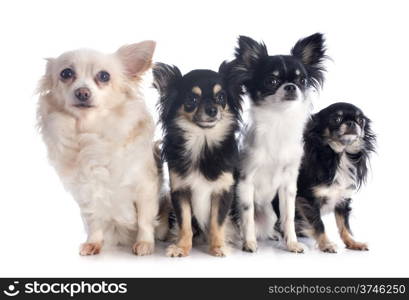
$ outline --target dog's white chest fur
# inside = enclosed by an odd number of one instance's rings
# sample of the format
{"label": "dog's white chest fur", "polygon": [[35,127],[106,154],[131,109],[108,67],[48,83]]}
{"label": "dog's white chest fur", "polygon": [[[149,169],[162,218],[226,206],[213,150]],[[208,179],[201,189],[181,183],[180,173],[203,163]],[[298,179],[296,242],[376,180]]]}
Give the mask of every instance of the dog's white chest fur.
{"label": "dog's white chest fur", "polygon": [[292,173],[297,173],[303,152],[303,147],[302,138],[304,126],[309,115],[306,106],[300,105],[297,109],[285,111],[268,110],[264,108],[254,107],[252,112],[253,122],[246,133],[243,146],[245,153],[242,163],[242,169],[246,177],[250,176],[255,188],[255,202],[260,202],[271,201],[277,192],[277,190],[282,184],[286,184],[289,179],[294,177]]}
{"label": "dog's white chest fur", "polygon": [[[55,112],[43,117],[41,125],[43,136],[48,148],[51,162],[59,174],[66,189],[70,191],[81,208],[81,213],[90,223],[97,222],[96,226],[103,229],[108,242],[130,243],[132,237],[137,228],[137,221],[135,205],[142,190],[144,180],[157,181],[151,165],[154,165],[152,151],[146,150],[152,147],[151,140],[151,122],[147,121],[144,128],[138,128],[138,124],[133,117],[121,121],[116,118],[105,117],[103,123],[98,118],[94,124],[92,119],[80,122],[65,114]],[[136,132],[141,129],[143,133]],[[135,128],[135,133],[131,129]],[[156,202],[156,198],[151,200]]]}
{"label": "dog's white chest fur", "polygon": [[206,145],[211,148],[211,147],[219,145],[224,140],[230,129],[232,125],[233,120],[231,115],[225,112],[223,119],[220,120],[213,128],[203,129],[194,124],[190,121],[183,117],[178,118],[176,121],[178,127],[183,130],[183,135],[186,142],[184,146],[187,153],[186,154],[191,156],[192,162],[197,161],[200,157]]}
{"label": "dog's white chest fur", "polygon": [[320,185],[313,188],[314,194],[317,198],[324,198],[323,205],[321,208],[321,213],[323,214],[328,213],[333,211],[336,205],[348,198],[351,197],[356,188],[356,169],[345,152],[341,156],[338,168],[334,177],[333,183],[330,185]]}

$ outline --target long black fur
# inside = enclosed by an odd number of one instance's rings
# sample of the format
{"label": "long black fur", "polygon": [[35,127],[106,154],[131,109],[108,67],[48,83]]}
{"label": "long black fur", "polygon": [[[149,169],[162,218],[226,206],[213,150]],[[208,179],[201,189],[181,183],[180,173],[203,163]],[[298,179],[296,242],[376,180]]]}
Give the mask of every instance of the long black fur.
{"label": "long black fur", "polygon": [[[308,224],[314,230],[316,235],[323,234],[325,230],[320,211],[322,207],[326,203],[326,199],[315,197],[313,191],[315,186],[326,185],[330,185],[334,182],[334,178],[339,166],[341,155],[346,154],[351,163],[356,167],[356,180],[354,189],[358,189],[366,182],[368,171],[370,154],[375,151],[376,138],[371,128],[371,123],[370,119],[363,115],[360,109],[348,103],[336,103],[328,107],[313,115],[306,129],[304,137],[304,150],[305,152],[300,171],[298,182],[296,213],[296,220],[297,232],[301,235],[303,231],[303,227]],[[325,130],[331,130],[330,120],[331,114],[337,111],[343,111],[345,116],[359,113],[365,121],[363,139],[363,147],[359,152],[352,154],[347,152],[343,153],[336,153],[328,144]],[[340,215],[344,218],[346,228],[352,233],[350,229],[349,220],[352,199],[347,197],[335,207],[335,213]]]}

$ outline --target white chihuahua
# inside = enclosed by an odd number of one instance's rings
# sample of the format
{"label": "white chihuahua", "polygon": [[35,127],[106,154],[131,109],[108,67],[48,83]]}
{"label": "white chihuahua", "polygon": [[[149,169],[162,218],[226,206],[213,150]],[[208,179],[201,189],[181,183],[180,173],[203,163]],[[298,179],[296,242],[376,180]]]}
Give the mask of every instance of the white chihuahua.
{"label": "white chihuahua", "polygon": [[87,241],[80,248],[80,255],[91,255],[99,253],[103,244],[133,244],[133,252],[138,255],[148,255],[154,251],[154,232],[157,221],[161,183],[161,177],[155,160],[153,148],[154,122],[145,105],[140,86],[142,74],[150,68],[155,45],[152,40],[120,47],[114,54],[104,54],[90,50],[78,50],[65,53],[57,58],[48,59],[46,72],[39,86],[39,99],[38,120],[41,133],[48,150],[49,157],[65,187],[78,202],[88,235]]}

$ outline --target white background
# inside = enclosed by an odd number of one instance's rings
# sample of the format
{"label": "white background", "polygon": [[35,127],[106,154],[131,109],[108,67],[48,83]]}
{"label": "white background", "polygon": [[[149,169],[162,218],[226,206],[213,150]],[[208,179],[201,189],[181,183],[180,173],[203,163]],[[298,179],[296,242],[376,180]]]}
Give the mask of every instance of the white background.
{"label": "white background", "polygon": [[[409,276],[408,263],[409,242],[408,155],[407,147],[409,115],[408,83],[409,79],[408,8],[403,1],[218,1],[1,1],[0,8],[0,155],[0,276],[289,276]],[[314,104],[317,110],[337,101],[349,101],[359,106],[373,121],[373,126],[378,136],[378,153],[372,160],[373,173],[368,183],[355,197],[352,227],[358,240],[369,242],[370,251],[361,253],[345,250],[337,235],[333,215],[325,219],[329,235],[339,246],[339,254],[322,254],[311,243],[306,254],[298,255],[273,248],[272,243],[266,242],[257,254],[248,254],[235,249],[228,258],[215,258],[196,248],[188,258],[174,259],[164,257],[164,245],[160,244],[153,257],[136,257],[127,249],[108,250],[96,257],[79,257],[78,248],[85,237],[77,205],[63,189],[53,169],[48,165],[45,149],[35,127],[36,96],[34,92],[38,80],[43,73],[45,64],[43,58],[56,56],[65,51],[86,46],[111,53],[123,44],[149,39],[157,40],[155,60],[177,65],[184,73],[194,68],[217,68],[222,60],[232,58],[237,36],[241,34],[265,41],[271,54],[286,54],[297,40],[318,31],[326,33],[328,52],[334,62],[328,62],[328,76],[320,100]],[[154,113],[156,93],[148,88],[146,100]]]}

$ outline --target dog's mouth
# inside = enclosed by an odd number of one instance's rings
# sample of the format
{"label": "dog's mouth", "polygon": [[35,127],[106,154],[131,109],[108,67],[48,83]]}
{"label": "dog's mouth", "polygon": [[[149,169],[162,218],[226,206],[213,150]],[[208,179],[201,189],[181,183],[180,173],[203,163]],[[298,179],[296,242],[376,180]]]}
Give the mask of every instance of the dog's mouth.
{"label": "dog's mouth", "polygon": [[214,127],[217,123],[219,121],[215,120],[211,120],[209,121],[196,121],[195,123],[200,127],[206,129],[206,128],[210,128]]}
{"label": "dog's mouth", "polygon": [[340,143],[344,145],[348,145],[352,144],[357,141],[360,137],[362,132],[359,127],[345,128],[345,126],[341,126],[341,127],[336,134],[336,137]]}
{"label": "dog's mouth", "polygon": [[204,129],[214,127],[221,119],[221,115],[219,112],[214,116],[209,116],[203,113],[202,114],[200,113],[195,114],[192,120],[196,125]]}
{"label": "dog's mouth", "polygon": [[284,101],[294,101],[298,99],[298,96],[296,91],[292,92],[286,92],[283,98]]}
{"label": "dog's mouth", "polygon": [[283,97],[283,100],[288,101],[293,101],[297,100],[297,95],[287,95]]}
{"label": "dog's mouth", "polygon": [[77,104],[72,105],[77,108],[83,109],[92,108],[95,106],[88,103],[79,103]]}
{"label": "dog's mouth", "polygon": [[346,133],[339,137],[339,141],[344,145],[349,145],[353,143],[358,139],[358,135],[355,133]]}

